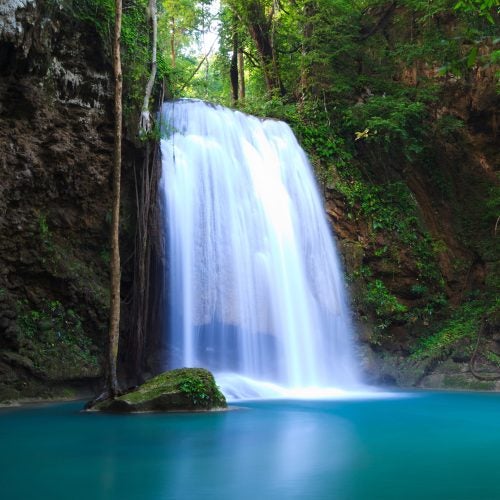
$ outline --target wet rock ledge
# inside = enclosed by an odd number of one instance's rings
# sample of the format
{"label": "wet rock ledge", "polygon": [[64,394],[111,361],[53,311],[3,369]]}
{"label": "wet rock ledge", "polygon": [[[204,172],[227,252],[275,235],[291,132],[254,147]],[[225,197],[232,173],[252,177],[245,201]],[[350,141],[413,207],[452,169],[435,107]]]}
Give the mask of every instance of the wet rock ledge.
{"label": "wet rock ledge", "polygon": [[226,399],[217,386],[213,375],[207,370],[200,368],[182,368],[161,373],[143,384],[119,396],[90,404],[88,410],[119,413],[162,412],[191,411],[208,411],[218,409],[223,409],[227,407]]}

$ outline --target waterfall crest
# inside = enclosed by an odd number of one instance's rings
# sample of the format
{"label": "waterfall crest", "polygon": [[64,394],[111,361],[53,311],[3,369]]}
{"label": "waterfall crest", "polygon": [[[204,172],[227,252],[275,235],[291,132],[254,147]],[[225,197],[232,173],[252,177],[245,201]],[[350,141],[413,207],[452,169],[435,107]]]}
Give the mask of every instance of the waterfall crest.
{"label": "waterfall crest", "polygon": [[165,135],[161,142],[162,160],[161,191],[165,206],[168,247],[168,284],[169,352],[168,367],[201,366],[213,371],[222,390],[229,398],[288,395],[328,388],[348,390],[358,386],[358,375],[353,359],[351,318],[347,303],[342,271],[308,159],[288,125],[277,120],[264,120],[222,107],[191,99],[164,103],[162,111]]}

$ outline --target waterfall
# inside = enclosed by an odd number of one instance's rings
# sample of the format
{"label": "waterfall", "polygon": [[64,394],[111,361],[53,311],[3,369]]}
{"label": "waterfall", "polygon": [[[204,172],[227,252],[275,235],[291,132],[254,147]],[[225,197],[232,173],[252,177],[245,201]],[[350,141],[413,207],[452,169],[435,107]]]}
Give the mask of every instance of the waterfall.
{"label": "waterfall", "polygon": [[194,100],[180,100],[163,104],[162,116],[164,137],[161,142],[162,162],[161,191],[164,203],[168,261],[168,368],[200,366],[213,371],[222,390],[231,398],[304,394],[326,389],[349,390],[358,385],[358,376],[352,353],[352,327],[340,263],[309,162],[288,124],[272,119],[262,120],[236,111]]}

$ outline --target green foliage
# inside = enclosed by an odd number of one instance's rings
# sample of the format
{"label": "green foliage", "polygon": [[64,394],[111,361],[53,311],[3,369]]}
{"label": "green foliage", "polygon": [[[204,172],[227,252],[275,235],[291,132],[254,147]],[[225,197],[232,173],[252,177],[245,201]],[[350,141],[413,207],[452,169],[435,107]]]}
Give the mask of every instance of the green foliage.
{"label": "green foliage", "polygon": [[420,283],[416,283],[411,286],[411,291],[414,296],[419,297],[423,296],[428,293],[428,287],[425,285]]}
{"label": "green foliage", "polygon": [[383,95],[370,97],[366,102],[349,108],[346,113],[346,123],[353,132],[363,130],[368,130],[364,140],[370,143],[381,145],[386,152],[392,152],[396,149],[400,149],[409,161],[422,152],[424,148],[424,136],[425,118],[427,114],[427,110],[423,102],[413,101],[405,97],[397,96],[387,96]]}
{"label": "green foliage", "polygon": [[201,376],[196,373],[189,373],[177,384],[180,391],[189,396],[194,406],[205,408],[212,407],[225,407],[226,403],[225,398],[216,385],[212,377]]}
{"label": "green foliage", "polygon": [[95,27],[109,53],[112,51],[112,37],[114,28],[115,0],[68,0],[69,6],[77,18]]}
{"label": "green foliage", "polygon": [[[377,185],[371,184],[365,181],[357,180],[346,181],[342,180],[336,183],[335,188],[344,195],[349,207],[353,209],[356,217],[368,221],[374,235],[379,232],[386,232],[397,246],[408,246],[415,258],[415,264],[419,272],[421,281],[439,287],[442,279],[436,259],[436,255],[443,250],[442,246],[438,245],[422,227],[418,215],[416,202],[406,184],[399,182]],[[378,250],[380,256],[387,252],[387,245]]]}
{"label": "green foliage", "polygon": [[17,324],[21,334],[21,354],[32,358],[36,369],[50,377],[58,378],[62,373],[71,378],[71,373],[76,370],[80,372],[95,376],[98,372],[99,367],[97,358],[92,350],[92,343],[89,337],[85,334],[80,316],[73,309],[67,309],[57,300],[45,300],[39,309],[29,309],[27,302],[21,302],[17,303],[18,315]]}
{"label": "green foliage", "polygon": [[486,18],[489,22],[493,24],[495,22],[494,15],[500,13],[500,8],[498,0],[460,0],[455,4],[454,9],[460,11],[460,10],[481,16]]}
{"label": "green foliage", "polygon": [[397,298],[388,291],[384,283],[381,280],[377,279],[367,285],[364,299],[367,304],[372,306],[379,317],[383,319],[401,317],[401,314],[406,312],[407,310],[406,306],[398,301]]}
{"label": "green foliage", "polygon": [[487,351],[485,354],[486,359],[491,363],[497,367],[500,367],[500,356],[494,352],[492,351]]}
{"label": "green foliage", "polygon": [[417,358],[429,357],[436,358],[442,357],[460,342],[465,342],[472,354],[472,343],[476,338],[481,326],[482,322],[490,316],[497,314],[500,307],[500,299],[497,297],[483,296],[479,299],[466,302],[454,311],[450,319],[439,325],[431,335],[422,339],[411,356]]}
{"label": "green foliage", "polygon": [[[38,236],[42,245],[42,250],[49,253],[53,251],[53,240],[50,229],[48,224],[46,215],[44,213],[40,213],[37,220],[38,232]],[[46,258],[42,257],[42,261],[44,262]]]}
{"label": "green foliage", "polygon": [[479,327],[477,318],[471,317],[466,318],[461,318],[457,320],[452,320],[442,329],[432,336],[427,338],[421,342],[421,345],[415,353],[415,357],[420,357],[424,356],[436,357],[441,355],[459,340],[465,338],[463,337],[471,338],[475,335]]}
{"label": "green foliage", "polygon": [[179,385],[179,389],[190,397],[192,401],[195,406],[207,406],[209,402],[210,397],[206,388],[206,384],[198,378],[192,377],[186,377]]}

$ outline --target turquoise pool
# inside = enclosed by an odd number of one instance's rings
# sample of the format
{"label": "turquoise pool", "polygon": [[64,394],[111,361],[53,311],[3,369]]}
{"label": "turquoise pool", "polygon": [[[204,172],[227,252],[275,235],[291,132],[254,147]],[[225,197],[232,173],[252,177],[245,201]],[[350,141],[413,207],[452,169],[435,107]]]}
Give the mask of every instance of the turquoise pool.
{"label": "turquoise pool", "polygon": [[500,394],[417,392],[383,399],[321,401],[265,401],[241,403],[234,411],[205,414],[154,414],[125,416],[80,413],[82,403],[68,403],[0,410],[0,496],[2,500],[51,499],[212,499],[216,500],[261,499],[436,499],[455,500],[500,499]]}

